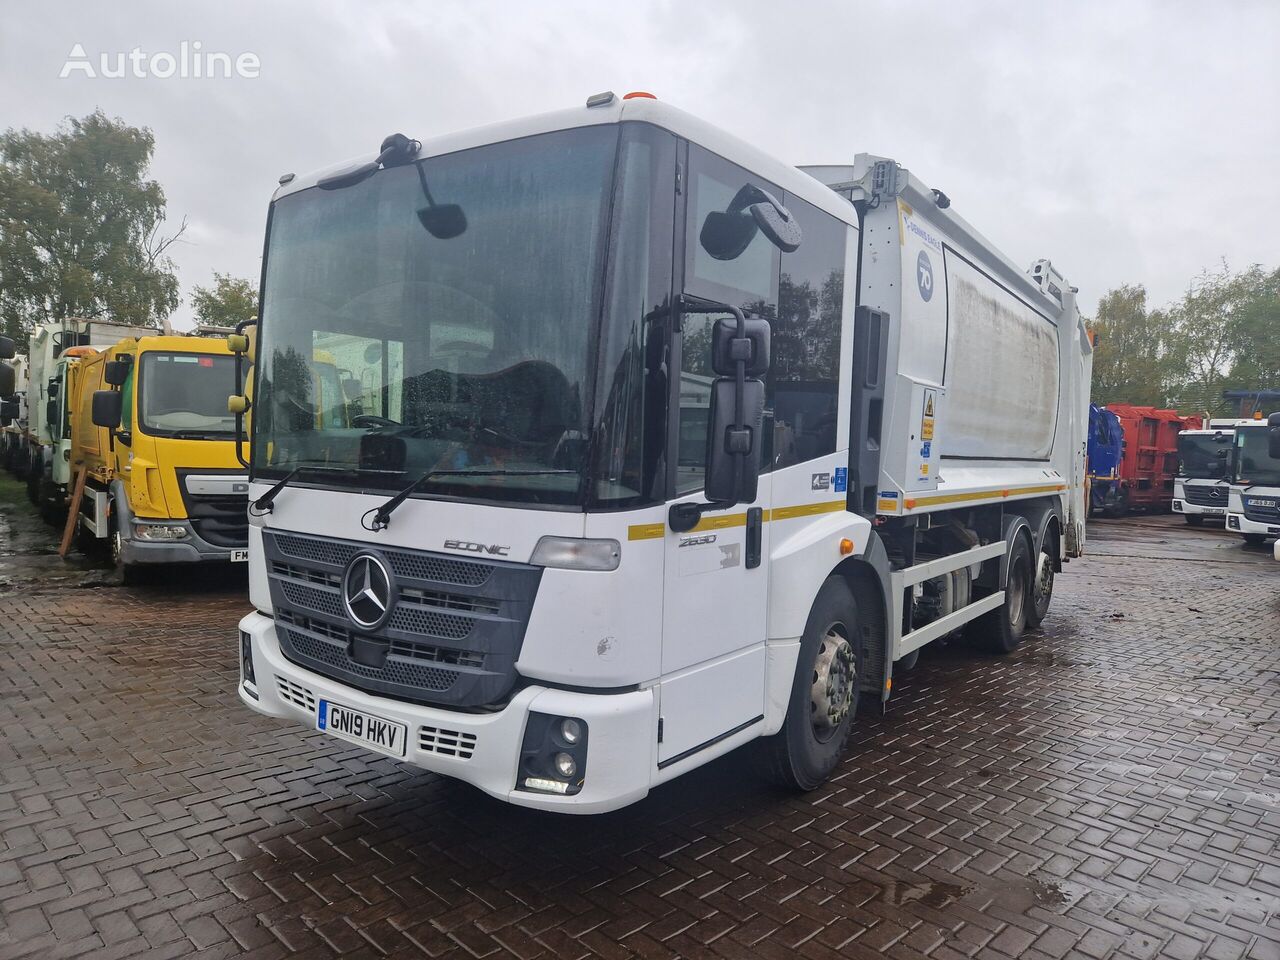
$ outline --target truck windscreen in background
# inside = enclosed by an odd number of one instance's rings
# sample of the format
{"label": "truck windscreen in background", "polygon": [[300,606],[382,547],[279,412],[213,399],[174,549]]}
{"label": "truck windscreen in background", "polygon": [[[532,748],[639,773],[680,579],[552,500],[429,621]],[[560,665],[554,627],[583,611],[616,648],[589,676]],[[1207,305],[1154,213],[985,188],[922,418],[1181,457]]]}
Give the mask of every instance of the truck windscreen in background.
{"label": "truck windscreen in background", "polygon": [[1273,459],[1269,456],[1268,429],[1263,426],[1241,428],[1236,431],[1235,482],[1247,486],[1280,486],[1280,460]]}
{"label": "truck windscreen in background", "polygon": [[378,171],[363,181],[336,189],[308,188],[275,203],[269,228],[253,426],[255,477],[277,478],[298,465],[324,464],[326,484],[394,490],[432,470],[451,472],[423,483],[420,494],[551,505],[630,505],[650,498],[665,441],[666,379],[659,374],[666,317],[655,310],[669,293],[675,138],[642,124],[585,127],[493,144]]}
{"label": "truck windscreen in background", "polygon": [[227,355],[155,352],[149,351],[142,354],[140,372],[136,372],[131,379],[138,396],[139,428],[146,435],[182,439],[230,440],[234,437],[235,420],[227,411],[228,389],[234,387],[234,358]]}
{"label": "truck windscreen in background", "polygon": [[1206,479],[1219,480],[1225,478],[1229,472],[1228,458],[1231,448],[1231,434],[1188,435],[1180,434],[1177,441],[1179,463],[1177,475],[1191,479]]}

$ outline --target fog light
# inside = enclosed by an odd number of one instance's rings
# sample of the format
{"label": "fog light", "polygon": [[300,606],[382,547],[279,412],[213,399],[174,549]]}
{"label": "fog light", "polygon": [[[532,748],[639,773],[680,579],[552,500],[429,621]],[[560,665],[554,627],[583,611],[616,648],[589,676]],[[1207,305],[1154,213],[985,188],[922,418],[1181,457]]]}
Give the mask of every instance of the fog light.
{"label": "fog light", "polygon": [[561,721],[560,728],[560,733],[563,740],[571,746],[576,744],[581,740],[582,730],[580,723],[576,719],[567,718]]}
{"label": "fog light", "polygon": [[561,752],[556,755],[555,760],[555,768],[558,775],[567,780],[572,778],[577,773],[577,765],[573,757],[567,753]]}
{"label": "fog light", "polygon": [[584,787],[587,771],[589,726],[583,719],[534,712],[528,715],[521,750],[519,771],[516,781],[517,789],[556,793],[569,796],[578,794]]}
{"label": "fog light", "polygon": [[255,699],[259,698],[256,691],[256,678],[253,661],[251,636],[246,632],[240,631],[240,654],[242,677],[242,683],[246,691]]}

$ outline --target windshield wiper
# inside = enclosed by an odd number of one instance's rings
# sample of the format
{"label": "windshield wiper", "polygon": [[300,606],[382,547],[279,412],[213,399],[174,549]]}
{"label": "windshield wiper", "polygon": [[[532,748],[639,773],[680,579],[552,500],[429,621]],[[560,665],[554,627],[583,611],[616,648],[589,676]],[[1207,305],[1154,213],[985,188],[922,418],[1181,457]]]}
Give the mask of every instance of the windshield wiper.
{"label": "windshield wiper", "polygon": [[[366,512],[361,521],[363,528],[375,532],[386,529],[389,525],[391,514],[422,485],[436,479],[447,477],[472,476],[497,477],[510,476],[534,476],[571,474],[576,475],[577,471],[565,469],[508,470],[504,469],[491,469],[487,470],[433,470],[423,474],[394,496],[378,507]],[[371,514],[373,519],[365,521]]]}
{"label": "windshield wiper", "polygon": [[280,492],[301,474],[309,472],[330,474],[337,473],[350,473],[348,469],[337,467],[331,467],[316,465],[300,465],[291,470],[265,493],[249,505],[249,510],[252,515],[261,516],[273,512],[273,503]]}

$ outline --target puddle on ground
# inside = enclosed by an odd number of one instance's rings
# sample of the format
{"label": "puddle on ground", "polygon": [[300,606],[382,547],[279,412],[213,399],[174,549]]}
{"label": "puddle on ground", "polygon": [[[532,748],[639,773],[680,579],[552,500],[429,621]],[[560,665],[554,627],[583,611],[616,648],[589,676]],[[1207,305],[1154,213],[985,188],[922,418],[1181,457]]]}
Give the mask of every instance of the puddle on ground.
{"label": "puddle on ground", "polygon": [[902,906],[912,903],[918,903],[934,909],[940,909],[958,901],[974,888],[951,883],[927,881],[915,883],[890,881],[883,888],[878,898],[881,902],[896,906]]}
{"label": "puddle on ground", "polygon": [[82,587],[111,585],[111,571],[104,569],[101,564],[72,551],[65,561],[56,554],[62,531],[45,524],[25,498],[22,486],[6,477],[0,480],[0,592],[27,591],[50,587]]}

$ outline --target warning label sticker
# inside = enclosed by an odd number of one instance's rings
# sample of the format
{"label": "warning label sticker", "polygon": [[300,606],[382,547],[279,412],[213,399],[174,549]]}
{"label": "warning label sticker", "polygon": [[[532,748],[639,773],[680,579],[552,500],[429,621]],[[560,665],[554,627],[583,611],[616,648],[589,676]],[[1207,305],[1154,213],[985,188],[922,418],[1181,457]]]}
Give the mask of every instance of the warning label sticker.
{"label": "warning label sticker", "polygon": [[922,441],[932,441],[934,437],[934,432],[936,397],[936,389],[925,388],[920,435]]}

